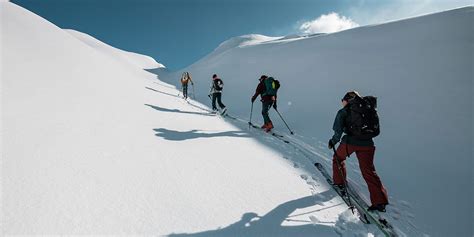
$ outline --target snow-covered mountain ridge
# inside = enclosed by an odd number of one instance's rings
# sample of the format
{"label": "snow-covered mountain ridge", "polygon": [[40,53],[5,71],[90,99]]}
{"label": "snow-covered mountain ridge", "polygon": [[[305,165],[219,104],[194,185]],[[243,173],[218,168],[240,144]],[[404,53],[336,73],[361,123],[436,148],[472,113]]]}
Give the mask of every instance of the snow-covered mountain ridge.
{"label": "snow-covered mountain ridge", "polygon": [[102,42],[91,36],[81,32],[69,29],[66,31],[78,39],[82,41],[88,45],[100,51],[104,52],[104,54],[113,58],[113,59],[120,60],[130,63],[132,66],[144,69],[164,68],[165,66],[157,62],[152,58],[148,56],[122,50],[113,47]]}

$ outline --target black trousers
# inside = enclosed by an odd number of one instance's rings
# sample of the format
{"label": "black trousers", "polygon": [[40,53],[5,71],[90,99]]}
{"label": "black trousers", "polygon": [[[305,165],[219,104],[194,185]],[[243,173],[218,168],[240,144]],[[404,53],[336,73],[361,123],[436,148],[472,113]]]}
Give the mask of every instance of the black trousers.
{"label": "black trousers", "polygon": [[187,98],[188,96],[188,92],[187,94],[188,88],[188,84],[182,84],[183,94],[184,98]]}
{"label": "black trousers", "polygon": [[271,120],[269,116],[269,111],[271,108],[273,104],[273,101],[265,101],[267,102],[262,102],[262,113],[265,125],[266,124],[269,122],[271,122]]}
{"label": "black trousers", "polygon": [[213,110],[217,110],[216,103],[216,99],[217,101],[217,102],[220,108],[223,109],[226,107],[222,102],[221,99],[221,95],[222,97],[221,93],[213,93],[212,96],[212,108]]}

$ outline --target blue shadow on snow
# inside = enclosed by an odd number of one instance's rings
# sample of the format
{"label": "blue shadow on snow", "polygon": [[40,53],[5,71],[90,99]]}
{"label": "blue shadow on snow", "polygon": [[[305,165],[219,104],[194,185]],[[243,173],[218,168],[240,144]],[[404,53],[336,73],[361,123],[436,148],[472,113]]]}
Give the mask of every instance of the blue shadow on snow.
{"label": "blue shadow on snow", "polygon": [[176,109],[170,109],[157,106],[148,104],[144,104],[156,110],[163,112],[177,113],[188,114],[198,115],[207,116],[216,116],[210,113],[195,112],[187,111],[183,111]]}
{"label": "blue shadow on snow", "polygon": [[174,97],[179,98],[183,98],[177,95],[172,94],[160,91],[157,90],[149,87],[145,87],[145,88],[153,91],[159,93]]}
{"label": "blue shadow on snow", "polygon": [[[301,237],[306,236],[336,236],[337,234],[333,226],[323,224],[335,224],[333,223],[313,223],[309,220],[306,221],[290,219],[303,214],[292,216],[289,215],[298,209],[307,208],[330,200],[334,197],[331,192],[326,191],[315,196],[309,196],[289,201],[279,205],[263,216],[258,216],[256,213],[250,212],[243,214],[240,220],[226,227],[197,233],[174,233],[167,235],[170,237],[197,237],[220,236],[243,236],[247,237],[276,236],[297,236]],[[313,210],[304,214],[316,213],[342,204],[342,203]],[[302,223],[300,222],[308,223],[303,225],[291,226],[284,226],[280,225],[285,221]]]}
{"label": "blue shadow on snow", "polygon": [[199,132],[198,130],[182,131],[184,132],[178,131],[170,130],[163,128],[154,128],[156,129],[152,129],[156,132],[155,136],[162,137],[167,140],[178,141],[200,138],[224,137],[248,137],[250,136],[247,132],[243,131],[231,131],[212,133],[207,133]]}

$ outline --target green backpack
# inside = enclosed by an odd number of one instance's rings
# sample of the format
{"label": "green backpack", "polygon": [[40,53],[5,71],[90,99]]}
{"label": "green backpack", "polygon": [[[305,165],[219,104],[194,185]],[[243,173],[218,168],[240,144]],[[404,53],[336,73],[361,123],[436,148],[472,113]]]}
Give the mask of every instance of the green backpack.
{"label": "green backpack", "polygon": [[277,94],[278,89],[280,88],[280,84],[278,80],[276,80],[272,77],[270,77],[264,80],[265,88],[265,92],[261,95],[266,96],[276,96]]}

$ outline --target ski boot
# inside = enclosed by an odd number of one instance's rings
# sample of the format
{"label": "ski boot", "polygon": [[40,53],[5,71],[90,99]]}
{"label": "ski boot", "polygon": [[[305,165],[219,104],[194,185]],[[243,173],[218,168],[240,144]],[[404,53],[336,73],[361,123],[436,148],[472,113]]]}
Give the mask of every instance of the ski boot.
{"label": "ski boot", "polygon": [[387,205],[385,204],[374,204],[376,205],[371,205],[368,209],[368,211],[374,212],[372,211],[386,212],[385,206]]}
{"label": "ski boot", "polygon": [[336,184],[338,185],[335,185],[339,190],[342,196],[347,196],[346,189],[345,190],[345,185],[341,184]]}
{"label": "ski boot", "polygon": [[274,127],[271,121],[267,123],[264,129],[265,132],[270,132]]}

